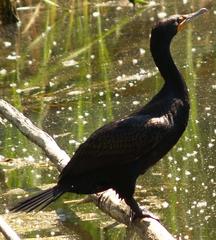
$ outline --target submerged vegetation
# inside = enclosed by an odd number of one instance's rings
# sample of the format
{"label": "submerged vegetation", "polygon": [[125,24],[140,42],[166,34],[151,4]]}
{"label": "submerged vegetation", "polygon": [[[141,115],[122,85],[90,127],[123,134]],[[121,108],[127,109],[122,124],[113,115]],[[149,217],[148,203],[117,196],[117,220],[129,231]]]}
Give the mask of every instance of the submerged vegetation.
{"label": "submerged vegetation", "polygon": [[[162,80],[151,59],[149,48],[149,35],[153,21],[171,14],[188,12],[188,8],[199,9],[203,1],[146,1],[145,5],[137,5],[135,9],[129,6],[127,0],[111,1],[58,1],[52,0],[34,1],[22,0],[17,8],[21,23],[14,34],[5,28],[0,37],[1,60],[0,69],[0,86],[1,96],[20,110],[37,125],[52,135],[61,147],[71,155],[77,147],[92,132],[104,123],[125,115],[146,103],[161,87]],[[160,214],[162,220],[170,230],[182,239],[215,239],[216,227],[214,218],[215,204],[215,136],[216,132],[215,119],[215,100],[216,50],[214,42],[216,34],[214,28],[216,4],[211,1],[206,1],[210,10],[208,16],[191,26],[173,42],[173,55],[187,82],[191,97],[191,111],[189,127],[179,143],[166,157],[138,181],[136,196],[140,203],[149,207]],[[76,200],[83,197],[71,194],[44,212],[32,215],[6,216],[22,238],[50,237],[74,239],[139,239],[121,225],[115,224],[90,204],[76,205]],[[5,212],[7,204],[13,202],[16,198],[53,183],[58,174],[55,168],[49,164],[39,149],[30,142],[6,121],[0,118],[1,202],[1,215]],[[73,204],[65,201],[73,199]]]}

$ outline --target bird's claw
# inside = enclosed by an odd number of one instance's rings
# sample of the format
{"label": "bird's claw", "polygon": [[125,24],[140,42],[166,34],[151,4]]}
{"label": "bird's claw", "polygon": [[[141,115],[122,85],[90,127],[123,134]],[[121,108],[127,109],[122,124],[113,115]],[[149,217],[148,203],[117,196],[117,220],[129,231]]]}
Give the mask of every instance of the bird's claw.
{"label": "bird's claw", "polygon": [[146,209],[142,209],[141,211],[141,208],[139,212],[133,212],[131,209],[130,216],[130,221],[132,222],[136,220],[137,219],[147,218],[151,218],[157,220],[159,223],[160,221],[159,217],[153,214],[153,213]]}

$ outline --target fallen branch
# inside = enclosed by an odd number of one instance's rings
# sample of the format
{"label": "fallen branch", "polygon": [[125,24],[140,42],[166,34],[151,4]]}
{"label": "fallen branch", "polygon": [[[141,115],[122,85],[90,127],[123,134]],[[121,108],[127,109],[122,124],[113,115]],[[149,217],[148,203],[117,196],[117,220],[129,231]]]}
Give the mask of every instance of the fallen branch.
{"label": "fallen branch", "polygon": [[[145,218],[141,220],[134,221],[133,223],[130,223],[130,217],[128,213],[128,207],[123,201],[119,200],[114,192],[109,190],[103,193],[89,196],[90,198],[102,211],[106,213],[119,222],[125,224],[133,229],[142,239],[149,240],[174,240],[170,233],[157,221],[153,219],[149,218]],[[35,126],[32,122],[16,109],[5,101],[0,99],[0,113],[8,120],[20,130],[26,137],[40,147],[46,154],[59,170],[62,170],[63,168],[70,159],[70,157],[62,150],[59,147],[53,139],[53,138],[43,131]]]}
{"label": "fallen branch", "polygon": [[0,100],[0,113],[9,121],[21,131],[29,140],[33,142],[37,145],[44,151],[47,156],[54,164],[57,167],[60,172],[71,158],[66,154],[66,152],[59,148],[59,147],[51,136],[37,127],[27,118],[20,112],[15,108],[7,102],[1,99]]}
{"label": "fallen branch", "polygon": [[11,240],[20,240],[20,239],[14,230],[6,223],[4,219],[0,216],[0,230],[6,239]]}
{"label": "fallen branch", "polygon": [[174,238],[157,220],[150,218],[144,218],[140,220],[137,220],[131,223],[130,220],[130,215],[129,208],[125,203],[124,201],[117,198],[115,191],[114,191],[110,189],[110,190],[104,192],[104,193],[96,195],[97,194],[91,195],[89,197],[102,211],[106,213],[117,221],[126,225],[133,229],[141,238],[141,239],[148,240],[174,240]]}

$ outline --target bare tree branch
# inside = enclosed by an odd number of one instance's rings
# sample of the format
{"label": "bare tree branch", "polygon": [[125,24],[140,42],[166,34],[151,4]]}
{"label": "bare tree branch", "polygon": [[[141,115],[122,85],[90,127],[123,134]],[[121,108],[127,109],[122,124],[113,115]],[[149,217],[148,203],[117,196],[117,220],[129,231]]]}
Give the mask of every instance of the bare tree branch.
{"label": "bare tree branch", "polygon": [[15,108],[4,100],[0,100],[0,113],[9,121],[21,131],[29,140],[33,142],[42,149],[49,158],[55,165],[58,169],[60,171],[61,171],[70,159],[70,158],[66,153],[65,151],[61,150],[52,137],[37,127],[27,118]]}
{"label": "bare tree branch", "polygon": [[20,239],[14,230],[6,223],[4,219],[0,216],[0,230],[6,239],[11,240],[20,240]]}

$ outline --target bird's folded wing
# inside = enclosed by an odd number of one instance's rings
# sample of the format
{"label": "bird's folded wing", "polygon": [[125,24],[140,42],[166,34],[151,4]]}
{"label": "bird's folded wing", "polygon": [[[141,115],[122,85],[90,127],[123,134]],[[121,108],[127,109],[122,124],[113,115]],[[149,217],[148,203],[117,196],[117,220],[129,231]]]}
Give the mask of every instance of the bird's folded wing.
{"label": "bird's folded wing", "polygon": [[146,154],[150,151],[164,139],[169,130],[170,124],[165,116],[152,118],[150,115],[146,115],[144,116],[133,116],[114,122],[108,124],[95,131],[77,150],[68,165],[66,166],[61,175],[63,174],[78,175],[93,171],[97,169],[103,169],[107,167],[113,167],[135,161],[142,155],[142,156]]}

